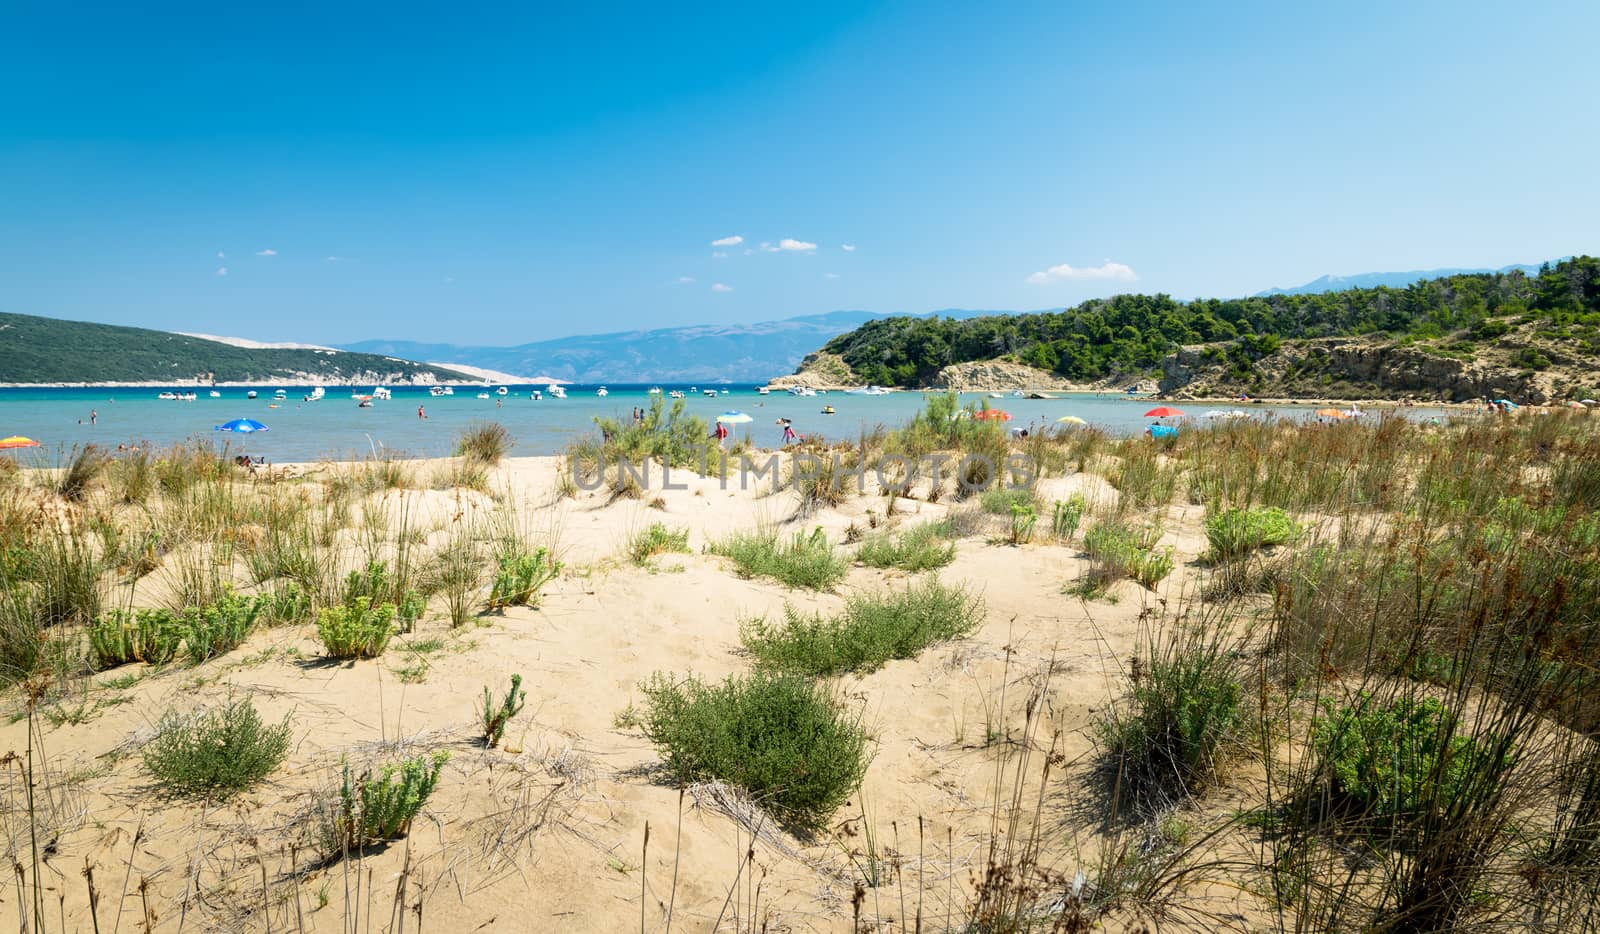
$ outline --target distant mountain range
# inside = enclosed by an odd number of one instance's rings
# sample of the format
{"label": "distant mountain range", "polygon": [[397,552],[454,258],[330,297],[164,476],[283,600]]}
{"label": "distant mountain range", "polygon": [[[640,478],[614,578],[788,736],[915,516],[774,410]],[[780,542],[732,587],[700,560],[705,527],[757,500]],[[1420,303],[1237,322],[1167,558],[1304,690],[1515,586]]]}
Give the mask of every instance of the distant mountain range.
{"label": "distant mountain range", "polygon": [[[1253,297],[1269,297],[1275,295],[1314,294],[1356,288],[1369,288],[1380,287],[1403,288],[1420,281],[1464,274],[1504,274],[1517,271],[1530,275],[1536,274],[1540,267],[1536,264],[1516,264],[1497,268],[1443,268],[1398,272],[1372,272],[1343,276],[1325,275],[1299,286],[1287,288],[1273,288],[1257,293]],[[1572,257],[1563,257],[1551,263],[1563,261]]]}
{"label": "distant mountain range", "polygon": [[[804,356],[834,337],[850,331],[868,321],[893,315],[864,311],[845,310],[781,320],[739,325],[703,325],[567,337],[506,347],[488,347],[390,340],[369,340],[342,345],[342,349],[425,360],[445,366],[464,365],[528,377],[538,374],[581,383],[708,382],[763,382],[777,375],[792,372]],[[950,309],[929,313],[962,318],[1003,312]]]}

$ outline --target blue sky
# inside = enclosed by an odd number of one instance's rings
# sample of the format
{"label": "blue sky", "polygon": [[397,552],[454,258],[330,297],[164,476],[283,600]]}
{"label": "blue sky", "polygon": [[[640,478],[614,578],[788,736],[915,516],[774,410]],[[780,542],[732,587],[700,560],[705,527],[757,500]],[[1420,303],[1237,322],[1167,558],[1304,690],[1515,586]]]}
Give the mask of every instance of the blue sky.
{"label": "blue sky", "polygon": [[1233,296],[1331,273],[1516,263],[1600,250],[1600,127],[1593,118],[1600,82],[1590,43],[1600,31],[1600,3],[1463,3],[1140,3],[585,5],[483,7],[334,4],[4,4],[0,15],[0,310],[279,340],[334,342],[374,337],[498,344],[633,327],[764,320],[838,309],[1044,308],[1120,291]]}

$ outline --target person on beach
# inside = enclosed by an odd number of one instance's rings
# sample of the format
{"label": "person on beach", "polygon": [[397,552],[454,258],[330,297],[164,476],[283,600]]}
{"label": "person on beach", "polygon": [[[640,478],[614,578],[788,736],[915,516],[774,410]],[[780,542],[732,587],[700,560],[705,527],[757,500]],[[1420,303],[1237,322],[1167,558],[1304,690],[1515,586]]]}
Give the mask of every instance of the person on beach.
{"label": "person on beach", "polygon": [[424,406],[419,405],[417,413],[419,420],[423,420],[427,417],[425,413]]}
{"label": "person on beach", "polygon": [[91,409],[90,422],[91,426],[97,425],[97,417],[98,415],[97,410]]}
{"label": "person on beach", "polygon": [[716,425],[714,435],[718,442],[719,447],[722,447],[728,435],[728,429],[725,423],[719,421]]}
{"label": "person on beach", "polygon": [[786,447],[796,441],[797,435],[792,426],[791,422],[785,420],[783,424],[783,445]]}

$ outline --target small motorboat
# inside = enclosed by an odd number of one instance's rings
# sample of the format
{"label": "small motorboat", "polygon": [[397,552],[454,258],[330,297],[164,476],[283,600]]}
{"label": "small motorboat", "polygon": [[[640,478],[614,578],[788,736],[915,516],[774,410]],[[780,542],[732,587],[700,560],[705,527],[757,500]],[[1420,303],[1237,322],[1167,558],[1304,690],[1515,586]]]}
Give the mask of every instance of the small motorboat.
{"label": "small motorboat", "polygon": [[539,390],[532,390],[531,393],[530,398],[535,401],[542,400],[542,392]]}
{"label": "small motorboat", "polygon": [[681,390],[671,390],[668,397],[675,399],[685,399],[685,393]]}
{"label": "small motorboat", "polygon": [[274,400],[280,402],[286,401],[287,397],[287,389],[279,389],[274,391]]}
{"label": "small motorboat", "polygon": [[170,391],[165,391],[158,394],[158,399],[168,401],[175,401],[179,399],[179,395],[177,393]]}
{"label": "small motorboat", "polygon": [[719,393],[716,389],[707,389],[702,391],[703,396],[714,398],[717,397]]}
{"label": "small motorboat", "polygon": [[657,396],[662,395],[662,391],[661,387],[657,386],[653,386],[648,389],[648,394]]}
{"label": "small motorboat", "polygon": [[509,390],[507,386],[502,386],[495,390],[495,394],[503,397],[509,395]]}
{"label": "small motorboat", "polygon": [[325,397],[326,393],[325,387],[318,386],[313,388],[310,394],[304,397],[303,401],[310,402],[319,401]]}
{"label": "small motorboat", "polygon": [[221,394],[218,390],[213,390],[208,393],[209,398],[221,398]]}
{"label": "small motorboat", "polygon": [[566,399],[566,393],[563,387],[556,383],[552,383],[547,386],[545,391],[553,398],[562,399]]}
{"label": "small motorboat", "polygon": [[373,397],[369,395],[360,395],[354,397],[358,403],[358,408],[369,408],[373,407]]}
{"label": "small motorboat", "polygon": [[387,388],[379,386],[374,388],[372,395],[373,398],[379,400],[388,400],[392,398],[392,392]]}
{"label": "small motorboat", "polygon": [[764,385],[760,387],[756,387],[756,392],[760,395],[765,396],[770,394],[770,389]]}
{"label": "small motorboat", "polygon": [[249,390],[247,393],[247,399],[257,399],[258,395],[257,391],[253,390]]}
{"label": "small motorboat", "polygon": [[831,415],[836,414],[833,406],[829,405],[825,405],[823,409],[821,410],[821,414],[827,415]]}
{"label": "small motorboat", "polygon": [[435,386],[429,389],[430,396],[435,397],[441,397],[446,395],[445,387],[439,386]]}
{"label": "small motorboat", "polygon": [[491,398],[490,394],[486,392],[481,392],[477,394],[477,398],[481,400],[486,400]]}
{"label": "small motorboat", "polygon": [[604,386],[602,386],[597,389],[596,394],[597,397],[604,397],[608,396],[608,389]]}

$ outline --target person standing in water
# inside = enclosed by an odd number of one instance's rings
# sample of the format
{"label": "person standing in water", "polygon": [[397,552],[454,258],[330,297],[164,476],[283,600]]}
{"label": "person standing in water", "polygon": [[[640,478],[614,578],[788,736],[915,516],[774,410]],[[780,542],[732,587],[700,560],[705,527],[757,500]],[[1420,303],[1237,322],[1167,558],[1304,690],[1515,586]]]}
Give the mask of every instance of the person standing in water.
{"label": "person standing in water", "polygon": [[426,419],[425,411],[423,405],[419,405],[417,414],[420,421],[421,420]]}
{"label": "person standing in water", "polygon": [[91,410],[90,422],[91,426],[97,425],[97,410]]}

